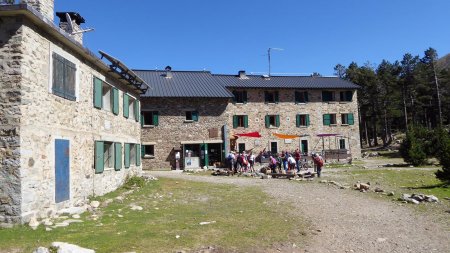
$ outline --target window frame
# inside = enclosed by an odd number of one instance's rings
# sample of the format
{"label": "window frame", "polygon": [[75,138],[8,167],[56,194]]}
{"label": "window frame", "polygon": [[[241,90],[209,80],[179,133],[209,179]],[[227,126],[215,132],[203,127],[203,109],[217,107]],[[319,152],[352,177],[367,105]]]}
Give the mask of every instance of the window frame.
{"label": "window frame", "polygon": [[[322,102],[328,103],[332,103],[336,102],[336,92],[332,90],[322,90],[322,95],[321,93],[322,98]],[[325,100],[326,97],[328,99],[328,96],[324,96],[324,93],[328,93],[329,92],[331,96],[331,99],[330,100]]]}
{"label": "window frame", "polygon": [[[296,123],[297,127],[309,127],[310,125],[310,119],[309,114],[297,114],[296,117]],[[302,124],[303,123],[305,124]]]}
{"label": "window frame", "polygon": [[[198,122],[199,120],[199,115],[198,111],[194,110],[186,110],[184,111],[185,113],[185,117],[184,122],[187,123],[194,122]],[[188,119],[188,115],[190,115],[190,119]]]}
{"label": "window frame", "polygon": [[[305,104],[309,102],[309,95],[308,91],[295,91],[294,96],[294,100],[295,104]],[[301,98],[303,99],[300,99]]]}
{"label": "window frame", "polygon": [[[142,144],[141,147],[142,148],[141,153],[142,158],[147,159],[151,159],[155,158],[155,146],[157,145],[153,144]],[[147,154],[147,147],[152,147],[153,152],[149,152],[153,154]]]}
{"label": "window frame", "polygon": [[[151,110],[142,110],[141,113],[142,117],[141,121],[142,125],[142,127],[155,127],[159,125],[159,111]],[[146,120],[144,119],[146,119],[145,115],[147,115],[150,114],[151,122],[151,124],[145,124]],[[156,120],[154,119],[157,118]]]}
{"label": "window frame", "polygon": [[103,144],[104,153],[103,156],[103,161],[105,170],[115,169],[115,146],[114,142],[108,141],[104,141]]}
{"label": "window frame", "polygon": [[339,101],[343,103],[349,103],[353,101],[353,91],[351,90],[347,90],[343,91],[340,91],[339,93],[340,99]]}

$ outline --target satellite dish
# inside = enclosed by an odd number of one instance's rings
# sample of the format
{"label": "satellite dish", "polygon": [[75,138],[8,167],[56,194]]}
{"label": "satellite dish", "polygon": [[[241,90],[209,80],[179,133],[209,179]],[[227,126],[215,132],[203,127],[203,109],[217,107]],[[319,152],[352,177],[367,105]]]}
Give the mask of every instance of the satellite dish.
{"label": "satellite dish", "polygon": [[81,33],[89,32],[94,30],[93,28],[81,29],[81,25],[79,31],[74,31],[73,23],[72,22],[72,18],[71,18],[69,13],[66,13],[66,19],[69,27],[69,31],[71,35],[73,35]]}

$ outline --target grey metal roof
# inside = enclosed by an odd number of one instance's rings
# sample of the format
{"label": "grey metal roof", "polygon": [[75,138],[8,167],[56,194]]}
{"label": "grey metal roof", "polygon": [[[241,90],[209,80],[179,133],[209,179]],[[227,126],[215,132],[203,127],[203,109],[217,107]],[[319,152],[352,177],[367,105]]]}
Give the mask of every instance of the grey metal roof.
{"label": "grey metal roof", "polygon": [[216,74],[214,75],[225,87],[234,88],[272,88],[274,89],[278,88],[295,89],[359,89],[360,86],[337,77],[296,76],[271,76],[267,78],[259,75],[246,75],[246,78],[240,78],[236,75],[224,75]]}
{"label": "grey metal roof", "polygon": [[166,77],[166,70],[134,70],[135,73],[143,79],[146,83],[150,84],[150,87],[142,97],[205,97],[228,98],[233,97],[232,93],[225,88],[209,71],[170,71],[172,76],[171,78]]}

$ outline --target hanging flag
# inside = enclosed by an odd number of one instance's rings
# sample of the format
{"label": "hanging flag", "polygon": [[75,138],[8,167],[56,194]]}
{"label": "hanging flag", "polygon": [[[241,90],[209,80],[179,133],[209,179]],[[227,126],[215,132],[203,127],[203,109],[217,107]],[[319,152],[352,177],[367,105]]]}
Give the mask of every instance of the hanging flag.
{"label": "hanging flag", "polygon": [[234,134],[235,136],[244,137],[251,137],[258,138],[262,137],[259,132],[248,132],[250,133]]}
{"label": "hanging flag", "polygon": [[283,134],[273,133],[273,135],[279,138],[284,139],[294,139],[302,136],[298,135],[291,135]]}
{"label": "hanging flag", "polygon": [[337,136],[341,134],[317,134],[318,137],[324,137]]}

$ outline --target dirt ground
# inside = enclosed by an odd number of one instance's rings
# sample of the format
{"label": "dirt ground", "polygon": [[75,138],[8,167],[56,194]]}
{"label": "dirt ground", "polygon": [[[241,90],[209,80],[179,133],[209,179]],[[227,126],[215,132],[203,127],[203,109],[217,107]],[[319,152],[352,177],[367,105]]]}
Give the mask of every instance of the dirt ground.
{"label": "dirt ground", "polygon": [[279,200],[289,202],[294,208],[296,213],[307,221],[310,225],[308,235],[310,239],[305,245],[282,245],[264,252],[400,252],[450,252],[450,226],[438,221],[438,217],[424,213],[420,213],[405,205],[374,198],[370,198],[358,192],[349,190],[341,190],[336,187],[317,183],[317,181],[307,182],[290,181],[285,179],[257,179],[234,177],[211,177],[190,175],[186,173],[172,172],[159,172],[154,171],[146,173],[159,177],[175,178],[221,184],[233,184],[240,187],[251,186],[259,186],[270,195]]}

